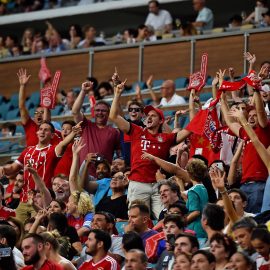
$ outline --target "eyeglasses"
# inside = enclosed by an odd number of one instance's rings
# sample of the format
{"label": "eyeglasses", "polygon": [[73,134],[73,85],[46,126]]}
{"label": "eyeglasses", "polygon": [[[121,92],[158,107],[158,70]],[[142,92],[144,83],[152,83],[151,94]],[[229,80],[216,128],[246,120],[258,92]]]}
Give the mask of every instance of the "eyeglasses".
{"label": "eyeglasses", "polygon": [[100,112],[105,113],[109,112],[107,111],[109,110],[101,109],[95,109],[95,112],[100,113]]}
{"label": "eyeglasses", "polygon": [[128,112],[139,112],[142,110],[139,108],[128,108]]}
{"label": "eyeglasses", "polygon": [[38,114],[44,114],[44,111],[36,111],[33,113],[37,115]]}

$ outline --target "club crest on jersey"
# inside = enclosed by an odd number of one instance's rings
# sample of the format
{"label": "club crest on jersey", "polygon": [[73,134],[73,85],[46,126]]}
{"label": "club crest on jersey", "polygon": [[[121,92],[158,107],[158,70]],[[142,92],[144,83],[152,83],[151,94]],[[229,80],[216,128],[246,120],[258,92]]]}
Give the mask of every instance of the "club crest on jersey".
{"label": "club crest on jersey", "polygon": [[41,152],[41,155],[40,153],[41,157],[45,157],[46,156],[46,152]]}
{"label": "club crest on jersey", "polygon": [[163,142],[163,140],[162,136],[158,136],[157,139],[159,142]]}

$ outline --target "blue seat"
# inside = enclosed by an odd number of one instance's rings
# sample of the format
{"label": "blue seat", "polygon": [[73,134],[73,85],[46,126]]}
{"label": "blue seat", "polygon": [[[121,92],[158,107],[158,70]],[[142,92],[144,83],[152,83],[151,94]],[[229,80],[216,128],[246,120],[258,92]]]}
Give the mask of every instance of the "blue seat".
{"label": "blue seat", "polygon": [[132,88],[135,92],[136,85],[137,86],[138,84],[141,89],[142,91],[142,89],[146,89],[146,83],[145,83],[141,81],[137,82],[135,82],[132,84]]}
{"label": "blue seat", "polygon": [[159,80],[154,80],[153,83],[153,87],[161,87],[162,83],[165,81],[161,79]]}
{"label": "blue seat", "polygon": [[40,102],[40,93],[38,90],[37,92],[33,92],[29,98],[30,101],[29,102],[33,104],[36,108],[36,106],[39,106]]}
{"label": "blue seat", "polygon": [[201,93],[200,96],[200,100],[201,102],[205,102],[206,101],[212,97],[212,93],[210,92],[208,93]]}
{"label": "blue seat", "polygon": [[30,109],[29,112],[30,117],[34,117],[34,114],[36,110],[36,107],[34,107]]}
{"label": "blue seat", "polygon": [[56,116],[60,115],[63,110],[63,107],[61,105],[57,105],[52,111],[51,109],[51,116]]}
{"label": "blue seat", "polygon": [[4,103],[4,98],[1,94],[0,97],[0,105],[1,105],[3,101]]}
{"label": "blue seat", "polygon": [[7,112],[5,119],[8,120],[14,120],[19,118],[19,109],[17,108],[12,110],[11,110]]}
{"label": "blue seat", "polygon": [[31,102],[33,101],[29,98],[30,99],[26,100],[25,104],[27,109],[30,110],[30,109],[35,107],[35,105]]}
{"label": "blue seat", "polygon": [[119,235],[123,235],[125,232],[124,231],[124,227],[129,223],[127,222],[116,222],[115,225]]}
{"label": "blue seat", "polygon": [[185,88],[187,86],[188,82],[188,78],[184,77],[180,77],[181,78],[177,78],[175,81],[175,85],[176,89],[181,88]]}
{"label": "blue seat", "polygon": [[208,76],[206,80],[206,84],[207,86],[212,85],[213,78],[209,76]]}
{"label": "blue seat", "polygon": [[10,99],[10,103],[14,108],[18,107],[19,97],[19,95],[17,94],[13,94]]}
{"label": "blue seat", "polygon": [[16,128],[16,134],[20,134],[24,135],[25,133],[24,129],[22,125],[17,125]]}
{"label": "blue seat", "polygon": [[5,102],[7,103],[2,103],[0,107],[0,113],[2,117],[2,119],[6,119],[6,116],[9,110],[11,110],[12,106],[10,102]]}

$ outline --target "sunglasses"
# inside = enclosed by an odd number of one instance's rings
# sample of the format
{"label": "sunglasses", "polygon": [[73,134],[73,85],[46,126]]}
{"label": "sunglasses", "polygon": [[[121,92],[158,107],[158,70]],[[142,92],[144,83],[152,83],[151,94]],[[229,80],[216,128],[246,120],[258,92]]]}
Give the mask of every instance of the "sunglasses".
{"label": "sunglasses", "polygon": [[139,108],[128,108],[128,112],[141,112],[141,109]]}

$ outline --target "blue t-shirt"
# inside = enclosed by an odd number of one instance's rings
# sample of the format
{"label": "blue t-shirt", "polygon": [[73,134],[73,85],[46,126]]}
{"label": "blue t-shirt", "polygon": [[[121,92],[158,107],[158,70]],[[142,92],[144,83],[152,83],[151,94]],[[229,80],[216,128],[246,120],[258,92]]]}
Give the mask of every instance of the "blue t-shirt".
{"label": "blue t-shirt", "polygon": [[111,196],[112,194],[112,189],[111,191],[110,186],[111,178],[104,178],[100,180],[98,180],[96,181],[98,185],[96,192],[94,196],[94,206],[96,206],[106,194],[106,196]]}

